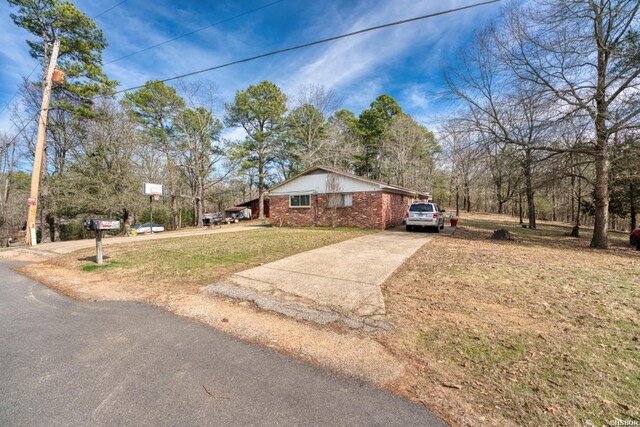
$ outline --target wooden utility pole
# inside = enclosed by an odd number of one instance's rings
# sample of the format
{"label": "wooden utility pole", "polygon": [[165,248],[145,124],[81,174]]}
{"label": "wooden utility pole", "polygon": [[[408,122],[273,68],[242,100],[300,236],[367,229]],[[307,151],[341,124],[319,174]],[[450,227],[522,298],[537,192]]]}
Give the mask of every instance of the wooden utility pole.
{"label": "wooden utility pole", "polygon": [[55,40],[52,49],[50,61],[44,81],[43,94],[39,120],[33,167],[31,179],[31,184],[26,232],[26,246],[33,246],[37,244],[36,235],[36,218],[38,202],[40,178],[44,149],[46,138],[46,129],[53,74],[56,66],[60,43],[59,40]]}

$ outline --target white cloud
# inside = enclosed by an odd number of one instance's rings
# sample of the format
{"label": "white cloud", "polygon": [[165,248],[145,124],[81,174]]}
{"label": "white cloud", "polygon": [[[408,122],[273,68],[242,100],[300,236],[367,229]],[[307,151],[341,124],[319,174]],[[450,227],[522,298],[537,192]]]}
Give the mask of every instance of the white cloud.
{"label": "white cloud", "polygon": [[241,127],[238,127],[234,128],[226,128],[223,132],[223,133],[222,137],[230,141],[237,141],[244,140],[247,135],[246,131],[242,128]]}
{"label": "white cloud", "polygon": [[410,108],[417,109],[426,109],[429,105],[429,100],[426,95],[426,93],[423,86],[419,85],[411,85],[410,88],[405,91],[405,98],[407,103]]}
{"label": "white cloud", "polygon": [[[352,88],[349,98],[361,98],[360,87],[365,86],[372,80],[393,82],[395,72],[402,72],[402,63],[405,57],[424,52],[420,62],[432,71],[441,68],[441,57],[452,39],[456,38],[462,28],[472,22],[481,14],[487,11],[480,8],[358,35],[333,42],[324,47],[313,48],[288,63],[283,74],[288,75],[283,84],[286,90],[302,85],[314,83],[323,85],[328,88],[339,89]],[[324,36],[350,32],[371,26],[460,6],[453,1],[434,2],[419,8],[414,0],[398,0],[375,5],[371,2],[363,3],[357,8],[350,11],[350,17],[360,16],[349,25],[342,27],[335,25]],[[415,93],[407,100],[418,108],[427,108],[427,98],[422,94]],[[328,16],[318,18],[326,22],[335,18],[336,11],[331,11]],[[348,104],[355,104],[354,99]],[[369,98],[368,103],[374,98]]]}
{"label": "white cloud", "polygon": [[[379,94],[393,92],[403,107],[413,114],[424,114],[434,106],[433,98],[429,93],[429,78],[442,66],[443,56],[450,55],[459,47],[459,35],[482,20],[482,15],[490,13],[490,8],[482,7],[471,10],[363,34],[329,43],[203,74],[189,79],[216,82],[222,102],[231,102],[235,91],[266,79],[278,84],[288,95],[294,95],[300,85],[319,84],[334,90],[344,101],[342,107],[351,109],[355,112],[367,107]],[[417,2],[413,0],[363,0],[356,2],[293,3],[286,5],[286,12],[298,16],[294,31],[288,34],[278,27],[266,27],[259,19],[279,10],[267,10],[231,25],[215,27],[105,66],[105,70],[110,77],[119,81],[121,89],[143,84],[150,79],[161,79],[290,46],[393,21],[460,6],[460,1]],[[146,2],[127,3],[96,19],[110,44],[104,54],[105,62],[165,40],[183,32],[200,28],[216,20],[213,15],[201,16],[190,3],[161,1],[152,3]],[[21,74],[27,74],[35,63],[28,55],[25,39],[28,34],[15,26],[3,8],[0,20],[0,43],[4,44],[0,56],[0,72],[5,86],[18,85]],[[90,15],[98,13],[107,7],[99,0],[76,0],[76,5]],[[220,19],[239,12],[242,7],[230,3],[216,6]],[[0,100],[9,98],[7,89],[0,89]],[[411,69],[406,68],[407,58],[411,58]],[[235,130],[229,134],[242,136]]]}

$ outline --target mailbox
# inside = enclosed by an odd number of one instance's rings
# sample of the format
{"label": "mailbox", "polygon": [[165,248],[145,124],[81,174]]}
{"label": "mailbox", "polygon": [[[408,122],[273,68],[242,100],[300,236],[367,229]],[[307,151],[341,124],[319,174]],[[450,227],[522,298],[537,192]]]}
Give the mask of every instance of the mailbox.
{"label": "mailbox", "polygon": [[96,231],[107,230],[116,230],[120,229],[120,221],[108,219],[88,219],[84,221],[84,226],[86,230],[92,230]]}

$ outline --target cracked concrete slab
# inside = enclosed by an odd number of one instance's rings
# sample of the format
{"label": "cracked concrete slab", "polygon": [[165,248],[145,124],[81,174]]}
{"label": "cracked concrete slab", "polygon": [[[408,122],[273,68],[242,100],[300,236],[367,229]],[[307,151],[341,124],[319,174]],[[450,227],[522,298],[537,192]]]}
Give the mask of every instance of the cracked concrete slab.
{"label": "cracked concrete slab", "polygon": [[395,229],[357,238],[302,253],[234,274],[223,284],[215,284],[206,288],[209,292],[233,298],[250,300],[261,308],[319,323],[341,322],[353,327],[387,329],[389,325],[384,320],[385,306],[380,286],[401,264],[435,235],[424,233],[408,233],[403,230]]}

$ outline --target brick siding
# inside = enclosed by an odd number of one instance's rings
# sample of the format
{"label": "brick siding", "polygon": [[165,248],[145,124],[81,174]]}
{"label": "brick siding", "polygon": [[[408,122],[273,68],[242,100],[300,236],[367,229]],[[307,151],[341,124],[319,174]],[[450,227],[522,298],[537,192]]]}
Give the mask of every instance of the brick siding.
{"label": "brick siding", "polygon": [[401,225],[404,219],[406,211],[409,205],[414,199],[407,196],[391,193],[383,193],[383,197],[385,208],[385,221],[387,225],[387,228]]}
{"label": "brick siding", "polygon": [[410,199],[406,196],[395,194],[379,192],[358,192],[352,194],[352,207],[328,207],[328,194],[320,194],[316,197],[311,195],[311,206],[307,208],[289,208],[289,195],[278,196],[270,195],[270,216],[272,223],[277,225],[304,226],[319,226],[323,227],[336,226],[383,229],[401,224]]}

